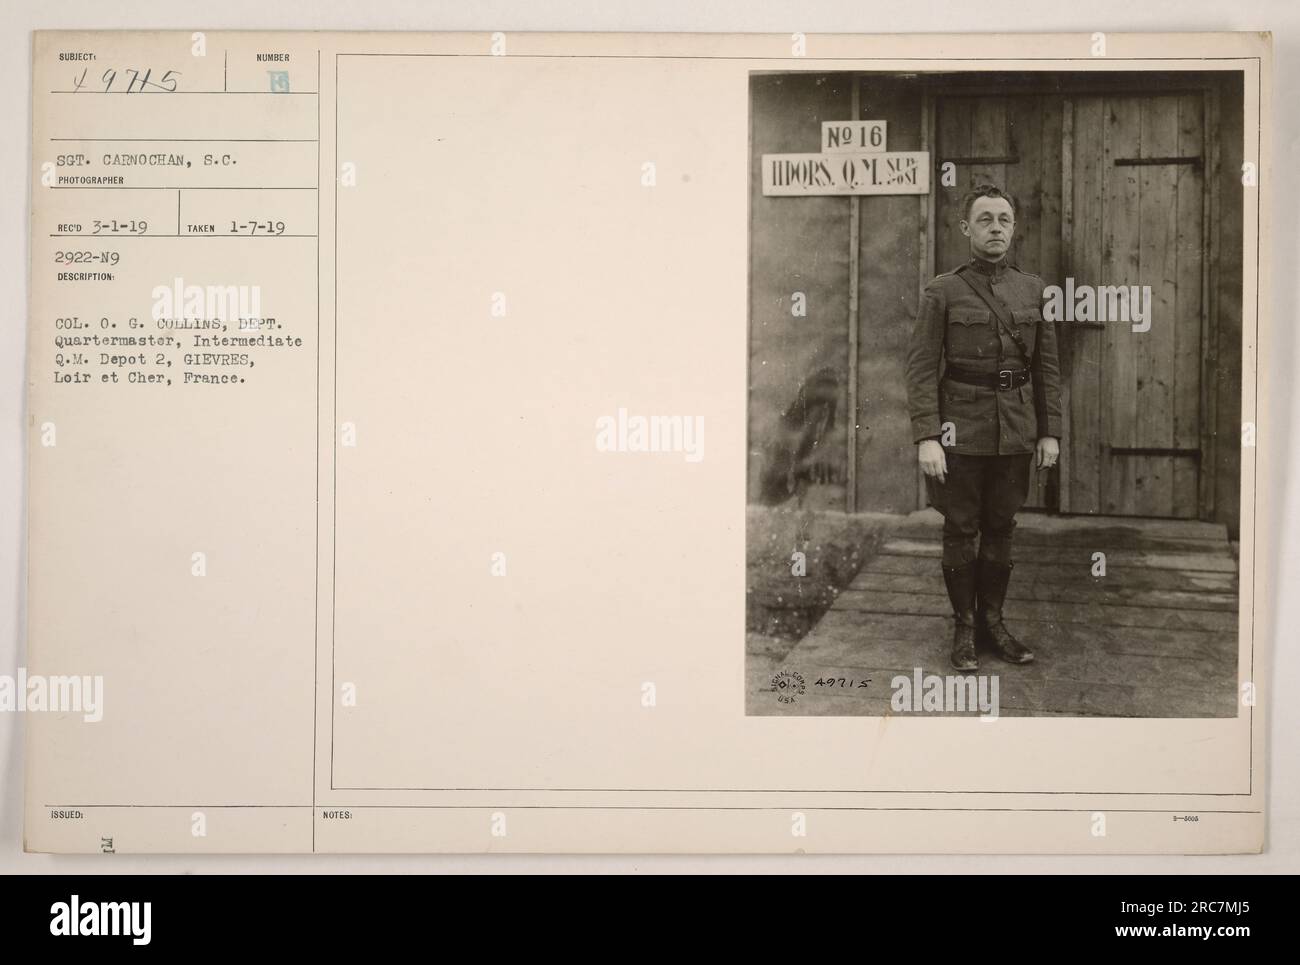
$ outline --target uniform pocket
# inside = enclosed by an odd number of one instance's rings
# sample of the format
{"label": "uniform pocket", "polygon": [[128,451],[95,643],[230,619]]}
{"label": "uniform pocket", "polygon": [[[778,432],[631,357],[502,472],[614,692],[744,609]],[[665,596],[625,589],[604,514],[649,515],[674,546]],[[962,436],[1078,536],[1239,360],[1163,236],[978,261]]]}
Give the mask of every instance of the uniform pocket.
{"label": "uniform pocket", "polygon": [[983,325],[988,326],[991,314],[986,310],[955,310],[949,313],[949,321],[965,326]]}
{"label": "uniform pocket", "polygon": [[948,380],[944,380],[941,387],[940,406],[941,421],[952,426],[953,434],[950,444],[964,451],[991,451],[994,444],[995,426],[997,406],[994,390]]}
{"label": "uniform pocket", "polygon": [[959,404],[968,401],[974,401],[984,398],[990,398],[993,390],[956,381],[949,379],[943,382],[943,393],[947,401]]}
{"label": "uniform pocket", "polygon": [[1005,401],[1001,409],[1003,437],[1001,441],[1002,451],[1010,453],[1032,451],[1036,440],[1036,421],[1032,384],[1025,384],[1010,392],[1001,393]]}
{"label": "uniform pocket", "polygon": [[988,310],[965,309],[950,310],[948,317],[948,352],[950,357],[956,359],[976,359],[996,356],[998,341],[991,324],[992,315]]}
{"label": "uniform pocket", "polygon": [[1042,320],[1042,314],[1039,308],[1022,310],[1013,310],[1012,315],[1018,331],[1026,346],[1031,350],[1035,343],[1036,329]]}

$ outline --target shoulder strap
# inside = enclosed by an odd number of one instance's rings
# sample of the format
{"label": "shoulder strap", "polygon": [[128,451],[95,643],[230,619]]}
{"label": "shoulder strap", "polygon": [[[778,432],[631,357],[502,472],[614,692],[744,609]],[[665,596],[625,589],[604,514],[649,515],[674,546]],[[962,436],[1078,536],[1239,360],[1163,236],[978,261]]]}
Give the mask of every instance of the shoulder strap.
{"label": "shoulder strap", "polygon": [[1005,305],[991,299],[983,292],[966,276],[962,270],[958,269],[955,274],[962,279],[981,300],[990,308],[1002,329],[1011,339],[1016,346],[1021,356],[1021,361],[1027,369],[1030,365],[1030,354],[1013,320],[1007,317],[1008,310]]}

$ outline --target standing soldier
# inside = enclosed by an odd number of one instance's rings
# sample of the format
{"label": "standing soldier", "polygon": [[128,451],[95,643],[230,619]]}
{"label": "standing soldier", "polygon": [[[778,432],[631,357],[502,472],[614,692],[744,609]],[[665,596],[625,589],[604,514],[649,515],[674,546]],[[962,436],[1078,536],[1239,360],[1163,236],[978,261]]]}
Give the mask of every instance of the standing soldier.
{"label": "standing soldier", "polygon": [[1062,419],[1055,329],[1042,316],[1044,281],[1006,262],[1015,226],[1016,201],[995,186],[978,185],[963,199],[961,231],[970,241],[971,261],[938,277],[925,288],[909,348],[907,379],[911,424],[930,501],[944,517],[942,571],[956,620],[950,661],[957,670],[977,670],[977,641],[989,644],[1013,664],[1031,662],[1034,654],[1003,625],[1003,604],[1013,565],[1011,550],[1015,516],[1029,493],[1031,460],[1041,472],[1057,463]]}

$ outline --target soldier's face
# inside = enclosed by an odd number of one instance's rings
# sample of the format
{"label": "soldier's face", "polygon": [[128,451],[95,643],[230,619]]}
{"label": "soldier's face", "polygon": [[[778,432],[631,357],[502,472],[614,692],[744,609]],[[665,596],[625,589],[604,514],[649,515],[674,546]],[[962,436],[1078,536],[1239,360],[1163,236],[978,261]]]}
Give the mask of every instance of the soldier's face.
{"label": "soldier's face", "polygon": [[973,253],[989,261],[996,261],[1005,256],[1010,247],[1015,225],[1014,213],[1009,202],[1005,198],[991,197],[980,197],[975,200],[968,219],[959,223],[963,234],[969,238]]}

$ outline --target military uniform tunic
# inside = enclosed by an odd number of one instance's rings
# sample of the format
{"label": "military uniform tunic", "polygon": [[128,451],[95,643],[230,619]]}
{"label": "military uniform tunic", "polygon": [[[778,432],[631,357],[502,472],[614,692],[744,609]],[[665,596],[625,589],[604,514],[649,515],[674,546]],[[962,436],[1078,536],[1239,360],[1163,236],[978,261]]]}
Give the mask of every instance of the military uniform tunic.
{"label": "military uniform tunic", "polygon": [[[1056,335],[1053,324],[1042,318],[1043,279],[1005,263],[989,263],[975,257],[969,264],[935,278],[924,290],[911,341],[906,373],[913,441],[939,440],[946,450],[947,474],[945,483],[925,477],[930,501],[944,516],[943,564],[957,568],[979,557],[1006,564],[1011,563],[1011,537],[1016,515],[1028,494],[1031,464],[1039,437],[1060,437],[1062,420]],[[1008,385],[1022,380],[1027,369],[1028,381],[1006,389],[949,378],[954,368],[969,380],[996,382],[1001,375]]]}
{"label": "military uniform tunic", "polygon": [[[1043,279],[1000,261],[994,265],[975,258],[968,264],[935,278],[924,290],[908,356],[907,385],[914,442],[943,437],[943,423],[951,423],[955,434],[945,451],[969,455],[1032,453],[1039,437],[1061,437],[1061,411],[1056,333],[1053,324],[1042,319]],[[1030,369],[1030,383],[1006,391],[939,378],[940,359],[950,366],[992,375],[1000,371]],[[1027,364],[1014,340],[971,284],[996,304],[1004,304],[1030,356]]]}

